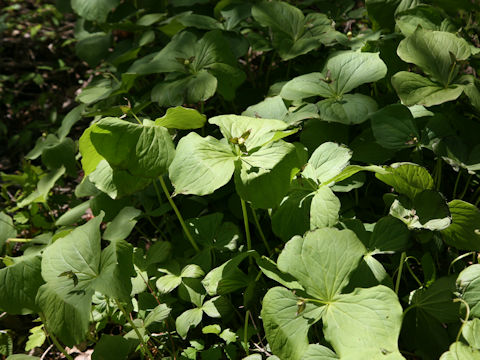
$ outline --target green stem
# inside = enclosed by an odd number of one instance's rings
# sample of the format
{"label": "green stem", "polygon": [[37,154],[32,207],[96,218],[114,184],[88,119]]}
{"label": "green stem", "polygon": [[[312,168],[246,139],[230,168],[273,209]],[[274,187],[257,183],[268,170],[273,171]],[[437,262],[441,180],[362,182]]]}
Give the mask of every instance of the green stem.
{"label": "green stem", "polygon": [[328,305],[331,303],[317,299],[309,298],[302,298],[303,301],[308,302],[318,303],[322,305]]}
{"label": "green stem", "polygon": [[452,301],[454,302],[461,302],[465,305],[466,309],[466,315],[464,320],[457,334],[456,341],[457,342],[458,342],[463,329],[469,318],[470,314],[470,308],[467,302],[464,300],[460,298],[457,298]]}
{"label": "green stem", "polygon": [[73,358],[68,354],[66,350],[60,343],[52,332],[48,330],[46,320],[43,314],[40,314],[41,319],[47,330],[49,336],[56,347],[60,352],[64,354],[65,357],[69,360],[73,360]]}
{"label": "green stem", "polygon": [[451,70],[450,70],[448,78],[447,83],[445,86],[445,88],[448,88],[448,84],[449,85],[454,71],[456,66],[456,59],[452,65]]}
{"label": "green stem", "polygon": [[462,192],[460,196],[459,195],[459,199],[463,199],[463,198],[465,195],[468,189],[469,184],[470,186],[471,177],[472,179],[472,174],[470,174],[467,179],[466,183]]}
{"label": "green stem", "polygon": [[452,267],[456,262],[460,260],[473,254],[475,257],[475,251],[471,252],[469,252],[461,255],[454,259],[450,264],[447,271],[447,275],[449,275]]}
{"label": "green stem", "polygon": [[139,124],[142,125],[142,123],[136,115],[131,109],[130,111],[129,111]]}
{"label": "green stem", "polygon": [[33,239],[27,238],[8,238],[7,241],[8,243],[12,242],[21,243],[27,243],[31,241]]}
{"label": "green stem", "polygon": [[270,247],[269,246],[265,236],[261,227],[257,216],[255,211],[253,207],[251,205],[251,210],[253,215],[254,221],[261,238],[264,244],[269,255],[272,255],[272,252]]}
{"label": "green stem", "polygon": [[400,284],[401,277],[406,256],[406,252],[402,252],[397,276],[396,280],[395,289],[395,293],[398,295]]}
{"label": "green stem", "polygon": [[405,309],[402,315],[403,318],[405,318],[405,317],[408,312],[409,311],[413,308],[417,306],[418,305],[415,304],[411,305]]}
{"label": "green stem", "polygon": [[[181,225],[186,235],[192,246],[195,250],[196,252],[200,252],[200,248],[199,247],[193,238],[185,223],[183,218],[181,214],[170,195],[170,194],[164,181],[162,177],[160,175],[159,180],[159,181],[164,192]],[[154,184],[156,186],[155,181]]]}
{"label": "green stem", "polygon": [[440,189],[441,180],[442,170],[442,159],[439,157],[437,160],[435,176],[436,190],[439,191]]}
{"label": "green stem", "polygon": [[455,183],[452,196],[452,199],[455,199],[456,197],[457,189],[458,185],[461,175],[461,171],[459,170]]}
{"label": "green stem", "polygon": [[[251,242],[251,238],[248,220],[248,215],[245,201],[242,199],[241,198],[241,203],[242,211],[244,222],[245,231],[247,242],[247,250],[250,251],[252,247]],[[250,256],[249,258],[251,263],[253,262],[252,258]]]}
{"label": "green stem", "polygon": [[244,327],[244,348],[247,356],[249,356],[248,337],[248,328],[249,310],[247,310],[245,314]]}
{"label": "green stem", "polygon": [[414,279],[415,279],[419,286],[422,286],[423,284],[414,273],[413,271],[410,267],[408,263],[408,260],[406,261],[407,269]]}
{"label": "green stem", "polygon": [[144,340],[143,336],[142,336],[127,312],[121,303],[116,299],[115,300],[117,306],[124,315],[131,326],[135,332],[138,338],[141,343],[145,354],[152,360],[154,360],[154,356],[153,356]]}

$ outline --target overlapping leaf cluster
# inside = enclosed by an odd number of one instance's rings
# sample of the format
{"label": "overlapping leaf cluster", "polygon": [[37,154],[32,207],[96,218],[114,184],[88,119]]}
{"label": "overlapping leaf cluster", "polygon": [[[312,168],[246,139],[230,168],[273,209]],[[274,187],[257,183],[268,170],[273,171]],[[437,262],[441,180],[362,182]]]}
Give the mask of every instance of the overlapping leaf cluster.
{"label": "overlapping leaf cluster", "polygon": [[[26,165],[21,175],[2,174],[4,196],[15,190],[0,218],[0,242],[4,256],[0,276],[0,309],[11,315],[35,315],[43,324],[32,328],[26,351],[44,346],[47,336],[60,350],[83,342],[93,349],[92,359],[128,358],[213,359],[479,359],[480,227],[480,161],[479,84],[478,5],[466,0],[453,8],[443,1],[367,0],[364,6],[354,1],[305,1],[295,6],[283,1],[165,1],[73,0],[59,2],[59,6],[78,15],[76,52],[99,73],[77,96],[78,105],[65,117],[60,128],[41,138],[26,158],[43,166]],[[60,190],[80,175],[69,199],[59,197]],[[4,354],[11,355],[12,337],[6,332]],[[82,135],[76,140],[70,129],[84,124]]]}

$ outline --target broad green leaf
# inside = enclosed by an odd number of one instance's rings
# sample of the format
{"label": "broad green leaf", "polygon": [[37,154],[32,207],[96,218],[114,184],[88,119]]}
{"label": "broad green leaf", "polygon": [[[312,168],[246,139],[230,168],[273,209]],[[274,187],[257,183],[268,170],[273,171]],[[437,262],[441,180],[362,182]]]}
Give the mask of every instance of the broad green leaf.
{"label": "broad green leaf", "polygon": [[155,73],[170,72],[175,72],[187,74],[194,74],[203,69],[219,63],[235,66],[235,58],[229,50],[228,44],[220,31],[208,31],[200,40],[193,32],[183,31],[173,37],[171,41],[157,53],[150,54],[145,57],[140,59],[133,63],[127,72],[136,73],[143,75]]}
{"label": "broad green leaf", "polygon": [[82,91],[77,97],[76,100],[84,104],[91,104],[98,101],[102,100],[108,97],[112,94],[114,90],[114,86],[111,79],[101,78],[103,79],[94,81],[85,88]]}
{"label": "broad green leaf", "polygon": [[321,101],[316,104],[318,108],[320,118],[325,121],[332,122],[336,122],[349,125],[354,124],[359,124],[367,120],[369,115],[373,113],[377,110],[377,103],[371,97],[361,94],[344,94],[334,98],[329,98]]}
{"label": "broad green leaf", "polygon": [[399,352],[397,343],[402,323],[402,308],[396,295],[390,288],[380,285],[371,288],[363,289],[356,289],[352,294],[339,295],[335,301],[326,306],[322,319],[324,324],[324,332],[326,340],[331,344],[341,359],[365,359],[369,358],[376,359],[386,358],[391,359],[403,359]]}
{"label": "broad green leaf", "polygon": [[[189,302],[193,304],[198,307],[202,307],[206,294],[205,290],[199,278],[195,278],[181,277],[182,281],[178,289],[178,294],[181,299]],[[203,274],[203,271],[200,273]]]}
{"label": "broad green leaf", "polygon": [[272,231],[283,240],[287,241],[295,235],[303,235],[306,231],[310,229],[310,214],[311,204],[314,194],[311,190],[294,190],[289,193],[282,201],[277,209],[273,212],[272,219]]}
{"label": "broad green leaf", "polygon": [[195,28],[207,30],[222,29],[223,25],[214,18],[208,16],[195,14],[190,11],[174,18],[186,27],[195,27]]}
{"label": "broad green leaf", "polygon": [[363,84],[377,81],[385,77],[387,70],[385,63],[380,58],[379,53],[374,53],[347,51],[341,51],[333,54],[327,61],[323,69],[322,73],[328,75],[331,81],[328,85],[331,92],[331,96],[338,96],[349,92]]}
{"label": "broad green leaf", "polygon": [[130,234],[134,227],[137,222],[135,219],[143,212],[133,207],[127,206],[121,210],[113,220],[113,221],[108,224],[102,237],[104,240],[108,240],[113,241],[126,239]]}
{"label": "broad green leaf", "polygon": [[423,4],[397,14],[396,23],[403,35],[408,36],[413,34],[419,26],[426,30],[436,30],[445,31],[453,33],[457,30],[455,26],[439,7],[436,7]]}
{"label": "broad green leaf", "polygon": [[427,288],[423,287],[414,291],[410,295],[410,304],[417,312],[423,312],[443,323],[450,323],[458,321],[459,317],[459,303],[453,302],[454,293],[456,289],[455,284],[455,277],[449,276],[451,277],[444,277],[437,280]]}
{"label": "broad green leaf", "polygon": [[299,290],[304,290],[302,286],[289,274],[281,272],[278,268],[276,264],[272,260],[265,256],[259,257],[261,256],[255,256],[257,264],[264,275],[273,280],[292,290],[298,289]]}
{"label": "broad green leaf", "polygon": [[246,77],[245,73],[240,69],[234,66],[228,64],[220,63],[216,63],[208,67],[210,74],[214,76],[217,80],[217,91],[225,100],[232,101],[235,99],[236,89],[245,81]]}
{"label": "broad green leaf", "polygon": [[338,359],[338,357],[333,351],[326,347],[318,344],[310,344],[307,349],[302,358],[302,360],[333,360]]}
{"label": "broad green leaf", "polygon": [[170,258],[172,247],[170,242],[164,241],[157,241],[149,248],[146,254],[146,260],[147,266],[153,264],[161,263],[165,261]]}
{"label": "broad green leaf", "polygon": [[136,343],[119,335],[108,335],[104,333],[96,344],[93,352],[91,356],[92,360],[111,360],[115,359],[122,360],[126,360],[130,352],[134,350]]}
{"label": "broad green leaf", "polygon": [[206,275],[202,281],[203,286],[209,295],[214,296],[214,295],[227,293],[242,287],[246,282],[246,275],[238,269],[238,265],[248,256],[253,256],[252,252],[244,252],[230,259],[221,265],[213,269]]}
{"label": "broad green leaf", "polygon": [[340,291],[348,284],[350,274],[356,268],[366,252],[365,248],[352,230],[339,230],[335,228],[322,228],[307,233],[304,238],[300,237],[295,237],[288,242],[278,259],[278,268],[282,271],[293,275],[305,289],[307,293],[316,298],[328,302],[335,300]]}
{"label": "broad green leaf", "polygon": [[418,355],[426,359],[439,359],[443,352],[448,351],[448,346],[451,340],[445,325],[423,311],[417,311],[413,310],[405,313],[403,324],[402,340],[412,345]]}
{"label": "broad green leaf", "polygon": [[[235,90],[245,79],[245,74],[237,68],[236,58],[231,51],[226,37],[218,30],[208,31],[200,40],[193,32],[183,31],[173,37],[169,43],[158,52],[150,54],[134,62],[127,72],[144,75],[154,73],[171,72],[163,82],[157,84],[151,93],[153,101],[157,101],[162,105],[178,105],[206,100],[214,94],[217,89],[227,100],[233,99]],[[191,14],[195,16],[198,20],[198,15]]]}
{"label": "broad green leaf", "polygon": [[383,182],[391,186],[399,193],[407,196],[411,199],[414,199],[416,195],[425,190],[434,189],[434,184],[433,179],[426,169],[414,163],[395,163],[384,169],[389,173],[375,173],[376,177]]}
{"label": "broad green leaf", "polygon": [[228,222],[222,222],[223,214],[219,213],[215,213],[197,218],[186,220],[186,224],[195,240],[196,240],[203,245],[212,249],[216,249],[221,251],[230,250],[234,250],[240,237],[240,232],[238,228],[235,224]]}
{"label": "broad green leaf", "polygon": [[307,349],[309,345],[308,336],[308,331],[310,326],[321,317],[324,310],[324,306],[320,307],[307,303],[303,311],[299,314],[299,299],[290,291],[281,287],[274,287],[269,290],[263,299],[261,315],[263,322],[266,336],[273,353],[283,359],[300,360]]}
{"label": "broad green leaf", "polygon": [[167,172],[169,166],[174,156],[174,146],[169,133],[164,127],[154,125],[152,121],[145,120],[143,125],[135,124],[116,118],[105,118],[94,124],[90,135],[90,139],[97,152],[108,161],[111,167],[115,170],[128,170],[132,175],[149,178],[155,178]]}
{"label": "broad green leaf", "polygon": [[419,142],[420,136],[416,127],[411,113],[408,108],[400,104],[393,104],[383,108],[370,116],[371,122],[372,130],[377,142],[383,147],[390,149],[401,149],[415,146]]}
{"label": "broad green leaf", "polygon": [[33,360],[40,359],[39,357],[26,355],[27,354],[15,354],[7,357],[7,360]]}
{"label": "broad green leaf", "polygon": [[94,284],[95,290],[99,291],[106,296],[128,302],[131,300],[130,295],[132,288],[131,279],[135,274],[133,264],[133,249],[132,245],[123,240],[114,240],[101,252],[99,275],[96,279]]}
{"label": "broad green leaf", "polygon": [[98,32],[94,33],[85,33],[89,35],[83,36],[76,42],[75,47],[75,52],[78,57],[88,63],[89,67],[96,67],[103,59],[107,57],[109,53],[109,49],[112,43],[112,35],[104,32]]}
{"label": "broad green leaf", "polygon": [[161,304],[157,306],[146,316],[144,323],[144,326],[147,327],[156,322],[161,322],[167,318],[170,314],[171,310],[166,304]]}
{"label": "broad green leaf", "polygon": [[286,83],[281,89],[280,96],[285,99],[292,100],[301,100],[308,97],[319,96],[327,98],[332,96],[332,90],[325,75],[319,72],[302,75],[294,78]]}
{"label": "broad green leaf", "polygon": [[177,317],[175,322],[176,324],[177,333],[184,339],[185,339],[188,332],[191,327],[195,327],[202,321],[203,312],[201,308],[196,308],[187,310]]}
{"label": "broad green leaf", "polygon": [[155,125],[162,126],[167,128],[184,129],[195,129],[203,127],[206,121],[206,116],[193,109],[181,107],[177,107],[173,108],[168,108],[164,116],[155,120]]}
{"label": "broad green leaf", "polygon": [[252,16],[263,26],[270,27],[272,31],[272,42],[274,46],[283,60],[289,60],[300,55],[305,54],[314,49],[319,47],[321,43],[331,43],[333,30],[332,22],[326,15],[318,13],[314,13],[304,16],[301,10],[285,2],[268,2],[264,1],[256,4],[252,8]]}
{"label": "broad green leaf", "polygon": [[136,25],[143,26],[148,26],[152,25],[157,22],[164,19],[167,15],[164,13],[152,13],[141,16],[136,22]]}
{"label": "broad green leaf", "polygon": [[390,208],[390,215],[401,220],[407,225],[409,229],[425,229],[433,231],[438,230],[443,230],[449,227],[451,223],[451,216],[445,198],[438,192],[434,190],[425,190],[416,195],[411,206],[405,208],[399,200],[395,199]]}
{"label": "broad green leaf", "polygon": [[283,141],[278,141],[263,147],[249,156],[240,156],[240,162],[241,166],[237,166],[235,173],[235,184],[238,195],[244,200],[251,202],[254,207],[259,208],[272,208],[279,204],[289,189],[291,177],[292,169],[300,167],[294,145]]}
{"label": "broad green leaf", "polygon": [[91,173],[94,172],[100,162],[104,159],[98,152],[91,141],[90,137],[94,126],[91,126],[85,130],[79,140],[79,151],[82,156],[82,160],[81,160],[83,171],[84,169],[85,176],[87,176]]}
{"label": "broad green leaf", "polygon": [[13,264],[4,268],[0,269],[0,308],[10,314],[26,314],[36,312],[38,308],[35,302],[35,297],[39,288],[44,282],[40,274],[41,266],[41,258],[35,255],[25,256],[25,255],[18,258],[13,258]]}
{"label": "broad green leaf", "polygon": [[413,203],[418,219],[424,228],[431,230],[443,230],[451,225],[451,215],[445,199],[443,195],[437,191],[433,190],[424,190],[415,196]]}
{"label": "broad green leaf", "polygon": [[232,177],[235,167],[235,162],[236,156],[233,152],[231,147],[225,141],[221,141],[209,136],[202,138],[197,134],[192,132],[180,140],[177,146],[176,155],[170,167],[169,176],[175,188],[175,192],[181,194],[192,194],[201,195],[210,194],[227,183]]}
{"label": "broad green leaf", "polygon": [[255,105],[250,106],[241,114],[244,116],[255,117],[260,118],[275,119],[282,120],[287,116],[288,110],[283,101],[281,97],[279,95],[275,96],[266,98],[261,102]]}
{"label": "broad green leaf", "polygon": [[[333,54],[327,61],[321,73],[313,73],[302,75],[291,80],[284,85],[280,94],[283,98],[291,100],[299,100],[313,96],[320,96],[326,98],[330,98],[338,102],[338,106],[342,105],[342,95],[348,93],[359,86],[366,83],[378,81],[386,75],[387,68],[383,61],[379,58],[379,53],[372,53],[349,51],[342,51]],[[373,106],[373,100],[364,96],[362,97],[348,97],[342,111],[353,116],[353,109],[357,108],[361,108],[370,110]],[[341,114],[341,110],[334,111],[330,110],[333,113]],[[326,109],[327,105],[322,107]]]}
{"label": "broad green leaf", "polygon": [[224,138],[230,141],[235,138],[240,139],[243,135],[247,133],[249,134],[244,143],[247,152],[262,146],[270,141],[276,134],[275,132],[284,130],[289,126],[284,122],[279,120],[273,119],[256,118],[244,116],[230,115],[220,115],[209,119],[209,123],[219,126]]}
{"label": "broad green leaf", "polygon": [[382,218],[376,223],[369,242],[368,248],[376,253],[379,252],[390,252],[403,251],[406,249],[410,234],[408,229],[403,222],[398,219],[391,216],[387,216]]}
{"label": "broad green leaf", "polygon": [[99,268],[101,256],[100,239],[100,234],[99,227],[104,215],[96,217],[85,224],[77,228],[64,237],[59,239],[45,249],[42,258],[42,266],[41,273],[44,280],[50,285],[52,290],[62,293],[77,292],[84,292],[92,287],[92,282],[94,282],[99,274]]}
{"label": "broad green leaf", "polygon": [[84,291],[79,291],[72,293],[68,287],[61,287],[54,283],[48,283],[41,286],[36,297],[36,302],[45,316],[47,329],[57,335],[64,344],[70,347],[83,341],[87,334],[90,316],[91,302],[93,291],[88,289]]}
{"label": "broad green leaf", "polygon": [[384,29],[392,33],[395,29],[395,20],[394,15],[398,7],[402,0],[366,0],[365,5],[368,12],[368,18],[372,21],[374,30],[380,29]]}
{"label": "broad green leaf", "polygon": [[141,177],[132,175],[128,170],[114,170],[106,160],[101,160],[94,171],[88,177],[89,181],[94,184],[96,188],[107,194],[111,199],[115,199],[127,195],[134,193],[145,188],[153,180],[150,178]]}
{"label": "broad green leaf", "polygon": [[310,229],[320,228],[327,227],[331,227],[335,225],[338,221],[341,204],[338,198],[329,187],[324,186],[318,189],[315,193],[312,199],[310,213]]}
{"label": "broad green leaf", "polygon": [[302,174],[306,178],[312,179],[321,184],[341,173],[342,171],[349,163],[352,153],[347,147],[330,142],[326,142],[321,145],[314,151],[307,164]]}
{"label": "broad green leaf", "polygon": [[480,319],[476,318],[472,319],[474,320],[468,321],[467,321],[462,330],[462,334],[463,336],[467,341],[471,347],[478,349],[480,349]]}
{"label": "broad green leaf", "polygon": [[452,66],[456,66],[455,62],[468,59],[471,55],[471,51],[467,42],[454,34],[442,31],[431,31],[418,27],[413,34],[401,41],[397,50],[399,57],[406,62],[413,63],[418,66],[426,73],[445,87],[450,84],[452,79],[451,72]]}
{"label": "broad green leaf", "polygon": [[461,294],[461,298],[466,301],[470,308],[470,315],[474,317],[480,317],[480,264],[475,264],[468,267],[462,271],[459,275],[457,279],[457,287]]}
{"label": "broad green leaf", "polygon": [[461,342],[455,342],[450,345],[449,351],[443,354],[440,358],[440,360],[480,360],[480,350],[471,347]]}
{"label": "broad green leaf", "polygon": [[11,217],[2,211],[1,213],[0,211],[0,250],[9,238],[14,238],[17,236],[17,232],[15,226],[13,225],[13,221]]}
{"label": "broad green leaf", "polygon": [[102,23],[106,21],[107,16],[109,12],[119,5],[120,0],[72,0],[71,3],[72,9],[80,16],[88,20],[92,21],[96,21]]}
{"label": "broad green leaf", "polygon": [[224,25],[227,30],[232,30],[243,20],[251,16],[251,4],[247,3],[243,3],[233,3],[229,6],[227,6],[220,10],[220,14],[221,14],[224,20]]}
{"label": "broad green leaf", "polygon": [[443,86],[438,83],[434,82],[427,78],[418,74],[404,71],[400,71],[393,76],[391,80],[394,87],[403,104],[408,106],[415,105],[423,105],[428,107],[440,104],[457,99],[461,95],[464,90],[464,85],[458,84],[456,83]]}
{"label": "broad green leaf", "polygon": [[210,299],[203,304],[202,309],[204,313],[208,316],[212,318],[219,318],[223,317],[228,316],[232,309],[230,302],[226,297],[222,296],[217,296]]}
{"label": "broad green leaf", "polygon": [[[70,209],[56,220],[55,225],[58,226],[64,226],[71,225],[77,222],[81,221],[82,217],[90,207],[90,200],[88,200]],[[1,223],[0,226],[1,228]]]}
{"label": "broad green leaf", "polygon": [[194,103],[207,100],[214,95],[218,84],[216,77],[205,70],[201,70],[196,74],[169,81],[169,79],[158,83],[152,90],[151,95],[151,100],[159,103],[160,106],[178,106],[184,103]]}
{"label": "broad green leaf", "polygon": [[17,203],[17,207],[22,208],[33,203],[45,203],[48,197],[50,191],[58,180],[65,172],[65,168],[63,166],[59,168],[43,175],[40,179],[35,190],[26,197]]}
{"label": "broad green leaf", "polygon": [[448,205],[452,218],[452,222],[450,226],[442,231],[443,238],[447,244],[461,250],[480,251],[480,212],[476,206],[464,201],[455,199],[448,203]]}
{"label": "broad green leaf", "polygon": [[75,157],[75,144],[71,138],[64,137],[60,139],[53,134],[50,134],[45,137],[40,137],[37,141],[34,148],[25,157],[32,160],[41,156],[42,162],[48,169],[52,171],[64,166],[69,174],[76,177],[77,167]]}

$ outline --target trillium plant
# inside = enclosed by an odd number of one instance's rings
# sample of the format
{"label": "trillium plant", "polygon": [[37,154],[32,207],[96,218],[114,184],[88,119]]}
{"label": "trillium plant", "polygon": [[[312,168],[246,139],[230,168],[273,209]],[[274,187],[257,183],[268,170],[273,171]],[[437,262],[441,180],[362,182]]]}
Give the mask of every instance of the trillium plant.
{"label": "trillium plant", "polygon": [[480,117],[480,44],[478,38],[480,11],[479,2],[380,0],[352,1],[230,1],[57,0],[58,10],[76,16],[75,54],[94,70],[58,127],[53,125],[37,141],[16,174],[0,173],[2,202],[0,210],[0,308],[6,319],[16,319],[22,326],[0,320],[0,351],[7,359],[74,358],[76,353],[89,351],[92,359],[183,359],[382,360],[411,359],[480,360]]}

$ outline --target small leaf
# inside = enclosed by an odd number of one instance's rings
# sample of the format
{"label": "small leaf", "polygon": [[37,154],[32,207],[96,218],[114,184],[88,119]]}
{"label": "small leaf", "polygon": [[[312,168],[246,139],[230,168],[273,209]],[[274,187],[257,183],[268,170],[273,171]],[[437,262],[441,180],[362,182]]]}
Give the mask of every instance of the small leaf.
{"label": "small leaf", "polygon": [[170,314],[171,310],[166,304],[161,304],[157,306],[146,316],[144,323],[144,326],[147,327],[156,322],[161,322],[167,318]]}
{"label": "small leaf", "polygon": [[480,235],[479,231],[480,227],[480,212],[476,206],[464,201],[455,199],[448,203],[448,205],[452,218],[452,222],[450,226],[442,231],[443,238],[447,244],[461,250],[480,251]]}
{"label": "small leaf", "polygon": [[155,125],[162,126],[167,128],[184,129],[195,129],[203,127],[206,121],[206,116],[193,109],[181,107],[176,107],[172,108],[168,108],[164,116],[155,120]]}
{"label": "small leaf", "polygon": [[177,332],[184,340],[188,332],[191,327],[196,327],[200,323],[202,319],[203,313],[202,309],[198,308],[187,310],[180,315],[176,319],[176,326]]}

